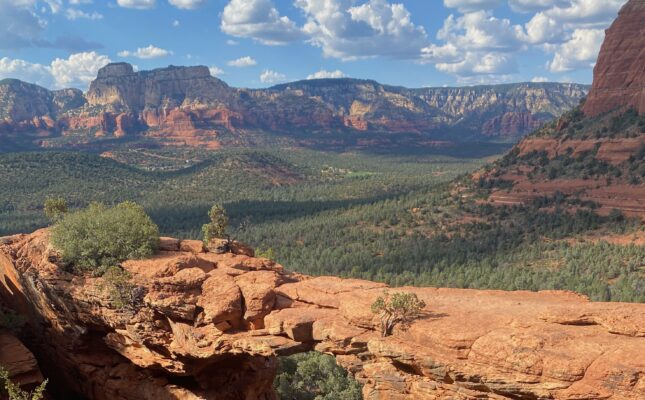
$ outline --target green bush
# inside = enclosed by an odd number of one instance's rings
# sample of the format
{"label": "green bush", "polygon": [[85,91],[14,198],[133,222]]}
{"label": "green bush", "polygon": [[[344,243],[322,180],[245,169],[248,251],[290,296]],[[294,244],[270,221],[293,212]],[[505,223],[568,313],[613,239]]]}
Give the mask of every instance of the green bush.
{"label": "green bush", "polygon": [[67,214],[54,225],[51,234],[51,242],[61,253],[63,261],[73,266],[76,271],[89,270],[98,271],[117,264],[127,259],[139,259],[151,256],[159,246],[159,229],[145,212],[142,207],[132,202],[123,202],[111,208],[99,203],[93,203],[86,209]]}
{"label": "green bush", "polygon": [[44,204],[44,212],[46,216],[50,221],[55,222],[61,219],[68,211],[68,207],[66,202],[64,198],[58,197],[48,197]]}
{"label": "green bush", "polygon": [[426,305],[423,301],[418,299],[415,293],[406,293],[402,292],[390,294],[386,291],[383,296],[379,296],[371,306],[371,311],[375,314],[379,314],[381,321],[381,333],[383,337],[392,335],[394,327],[398,324],[405,328],[415,319],[419,317],[421,312]]}
{"label": "green bush", "polygon": [[229,220],[226,212],[222,206],[216,204],[212,206],[208,214],[209,216],[210,222],[202,227],[203,240],[206,245],[214,238],[225,238]]}
{"label": "green bush", "polygon": [[279,362],[278,373],[274,382],[274,387],[281,400],[362,400],[361,387],[342,367],[337,365],[334,357],[315,352],[311,352],[280,358]]}
{"label": "green bush", "polygon": [[[31,392],[24,391],[10,380],[8,371],[1,367],[0,368],[0,394],[6,395],[9,400],[42,400],[44,397],[47,380],[42,383]],[[0,398],[4,398],[2,395]]]}

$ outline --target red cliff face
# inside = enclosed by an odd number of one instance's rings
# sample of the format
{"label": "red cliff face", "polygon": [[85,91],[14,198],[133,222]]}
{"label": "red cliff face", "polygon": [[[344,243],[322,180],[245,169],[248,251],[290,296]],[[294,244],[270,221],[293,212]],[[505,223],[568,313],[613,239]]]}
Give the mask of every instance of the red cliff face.
{"label": "red cliff face", "polygon": [[380,337],[379,318],[370,312],[370,305],[387,287],[380,283],[332,277],[310,277],[288,272],[271,260],[252,257],[250,251],[221,254],[206,251],[201,241],[162,239],[160,252],[151,259],[125,261],[122,266],[132,275],[132,281],[145,295],[142,305],[132,310],[116,309],[106,292],[104,278],[72,275],[57,263],[58,256],[49,243],[46,229],[35,233],[4,238],[0,247],[0,295],[7,304],[29,316],[34,327],[31,348],[40,359],[54,364],[48,375],[53,385],[60,384],[89,400],[242,400],[276,400],[272,389],[277,357],[313,349],[332,355],[364,385],[364,398],[373,400],[510,399],[550,399],[559,400],[610,399],[639,400],[645,397],[645,304],[591,303],[584,297],[570,292],[510,292],[483,290],[408,288],[428,305],[422,317],[412,323],[408,330],[396,329],[391,337]]}
{"label": "red cliff face", "polygon": [[645,0],[630,0],[621,10],[618,17],[607,31],[594,71],[594,79],[592,89],[582,110],[589,116],[594,116],[620,107],[629,106],[633,107],[640,113],[645,113]]}

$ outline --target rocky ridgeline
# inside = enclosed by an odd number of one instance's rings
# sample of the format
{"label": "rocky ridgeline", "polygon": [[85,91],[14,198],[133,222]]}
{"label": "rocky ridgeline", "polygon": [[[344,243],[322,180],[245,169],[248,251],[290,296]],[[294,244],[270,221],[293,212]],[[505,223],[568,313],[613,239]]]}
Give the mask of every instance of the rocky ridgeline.
{"label": "rocky ridgeline", "polygon": [[645,399],[645,304],[591,303],[584,297],[570,292],[512,292],[424,288],[400,288],[418,295],[427,305],[423,315],[405,331],[398,329],[386,339],[378,333],[378,317],[370,313],[370,305],[387,287],[379,283],[330,277],[311,277],[290,273],[272,261],[240,254],[206,252],[200,242],[162,238],[162,251],[151,259],[122,263],[146,296],[135,310],[116,310],[105,290],[103,278],[72,275],[57,264],[57,256],[49,244],[47,230],[5,238],[0,251],[0,292],[7,303],[29,316],[30,344],[54,390],[64,388],[63,395],[80,394],[90,399],[275,399],[272,389],[277,357],[313,349],[334,355],[363,385],[365,399],[606,399]]}
{"label": "rocky ridgeline", "polygon": [[431,138],[456,141],[500,136],[519,137],[577,105],[587,92],[585,85],[549,83],[528,83],[460,88],[436,88],[410,89],[382,85],[373,81],[350,79],[327,79],[295,82],[260,90],[237,89],[210,75],[207,67],[171,67],[135,72],[130,64],[116,63],[103,67],[85,95],[76,90],[51,92],[43,88],[14,80],[0,81],[0,138],[28,141],[41,146],[54,145],[50,138],[73,135],[89,142],[96,137],[148,137],[170,145],[186,145],[219,148],[223,132],[242,139],[247,131],[280,133],[288,136],[306,132],[308,141],[334,141],[321,133],[374,133],[370,138],[372,143],[391,143],[391,139],[412,140],[401,134],[416,134],[418,143]]}

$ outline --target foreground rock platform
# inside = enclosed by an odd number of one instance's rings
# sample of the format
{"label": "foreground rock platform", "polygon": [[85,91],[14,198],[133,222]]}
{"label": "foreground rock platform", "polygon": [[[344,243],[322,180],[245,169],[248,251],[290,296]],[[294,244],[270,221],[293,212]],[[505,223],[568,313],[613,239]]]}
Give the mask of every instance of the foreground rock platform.
{"label": "foreground rock platform", "polygon": [[47,230],[4,238],[0,247],[0,291],[5,302],[30,316],[30,327],[35,337],[30,345],[53,386],[90,399],[275,399],[272,387],[277,357],[313,349],[334,355],[364,386],[364,399],[645,399],[645,304],[593,303],[576,293],[556,291],[538,293],[426,288],[400,288],[391,290],[413,292],[428,304],[423,316],[406,331],[396,330],[392,337],[381,338],[370,305],[387,287],[380,283],[331,277],[314,278],[288,272],[273,261],[241,255],[208,253],[195,242],[164,239],[162,251],[151,259],[125,262],[122,266],[132,274],[134,283],[145,290],[143,305],[135,310],[117,310],[107,295],[103,278],[72,275],[57,264],[57,255],[48,242]]}

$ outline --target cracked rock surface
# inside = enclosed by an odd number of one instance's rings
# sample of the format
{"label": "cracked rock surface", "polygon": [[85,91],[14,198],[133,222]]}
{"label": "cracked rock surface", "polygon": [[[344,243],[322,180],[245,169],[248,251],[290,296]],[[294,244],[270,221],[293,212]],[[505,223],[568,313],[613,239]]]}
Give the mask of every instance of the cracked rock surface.
{"label": "cracked rock surface", "polygon": [[241,255],[207,253],[201,246],[164,239],[164,250],[150,259],[126,261],[122,266],[133,275],[133,283],[145,289],[143,305],[135,311],[115,309],[102,286],[102,278],[73,276],[57,264],[57,255],[49,244],[47,230],[4,238],[0,251],[0,291],[5,302],[29,316],[34,339],[28,344],[43,366],[44,373],[71,394],[80,394],[90,399],[275,399],[272,388],[277,356],[315,349],[332,355],[363,384],[365,399],[645,399],[645,304],[592,303],[580,295],[562,291],[518,292],[425,288],[391,289],[416,293],[427,305],[423,315],[405,331],[397,329],[392,337],[380,338],[377,318],[370,311],[370,305],[387,287],[381,283],[331,277],[310,277],[288,272],[273,261]]}

